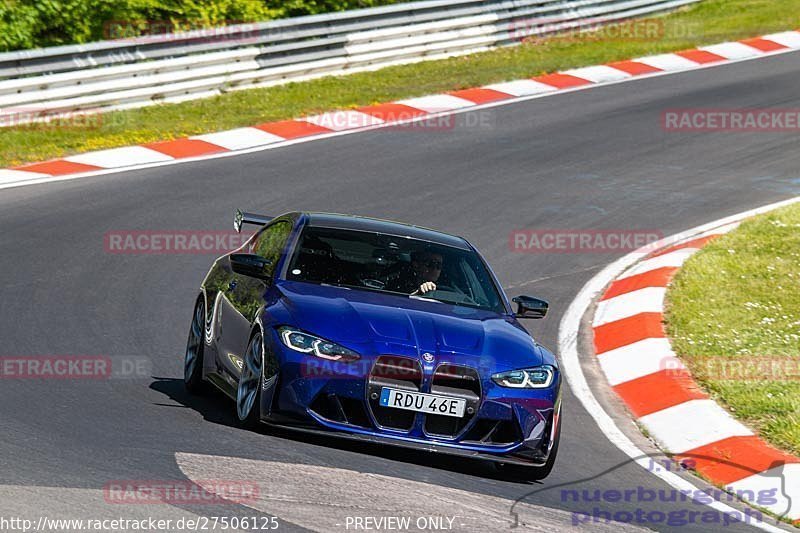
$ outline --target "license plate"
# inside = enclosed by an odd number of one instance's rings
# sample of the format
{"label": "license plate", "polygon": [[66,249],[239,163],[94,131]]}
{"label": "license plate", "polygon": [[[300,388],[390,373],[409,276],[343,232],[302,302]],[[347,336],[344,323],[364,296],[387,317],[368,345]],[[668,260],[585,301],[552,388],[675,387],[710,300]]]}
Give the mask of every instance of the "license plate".
{"label": "license plate", "polygon": [[432,394],[414,392],[383,387],[381,392],[380,403],[381,406],[439,415],[455,417],[463,417],[467,400],[462,399]]}

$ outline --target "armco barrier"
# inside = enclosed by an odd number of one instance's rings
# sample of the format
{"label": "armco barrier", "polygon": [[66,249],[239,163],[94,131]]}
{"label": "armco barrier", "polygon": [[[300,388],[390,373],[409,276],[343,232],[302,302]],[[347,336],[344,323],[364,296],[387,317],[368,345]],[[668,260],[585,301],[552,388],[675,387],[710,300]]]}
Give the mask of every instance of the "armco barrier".
{"label": "armco barrier", "polygon": [[220,28],[5,53],[0,54],[0,125],[23,123],[65,113],[104,111],[199,98],[237,89],[272,85],[327,75],[367,70],[391,65],[465,54],[516,43],[524,38],[598,25],[672,9],[701,0],[428,0],[394,5]]}

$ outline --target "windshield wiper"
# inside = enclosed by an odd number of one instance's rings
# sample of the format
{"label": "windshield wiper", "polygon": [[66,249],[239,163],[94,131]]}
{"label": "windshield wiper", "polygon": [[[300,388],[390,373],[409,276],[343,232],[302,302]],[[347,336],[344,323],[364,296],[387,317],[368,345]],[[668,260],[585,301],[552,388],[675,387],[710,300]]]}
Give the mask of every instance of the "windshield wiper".
{"label": "windshield wiper", "polygon": [[440,303],[451,303],[453,302],[448,302],[445,300],[438,299],[430,297],[426,297],[418,295],[414,295],[410,294],[407,296],[410,298],[419,300],[424,301]]}

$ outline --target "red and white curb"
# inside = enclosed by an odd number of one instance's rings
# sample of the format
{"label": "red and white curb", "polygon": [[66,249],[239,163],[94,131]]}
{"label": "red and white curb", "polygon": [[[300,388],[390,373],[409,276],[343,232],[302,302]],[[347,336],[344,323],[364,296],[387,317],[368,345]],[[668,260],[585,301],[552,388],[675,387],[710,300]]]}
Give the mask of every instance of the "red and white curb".
{"label": "red and white curb", "polygon": [[800,459],[780,451],[767,444],[715,402],[698,386],[672,349],[663,327],[664,300],[668,285],[683,263],[707,243],[739,226],[737,221],[696,235],[659,249],[618,275],[601,296],[593,320],[594,347],[600,365],[609,383],[641,425],[665,451],[680,458],[691,459],[697,472],[714,484],[725,488],[735,494],[759,494],[774,489],[775,503],[760,505],[768,510],[793,520],[800,520]]}
{"label": "red and white curb", "polygon": [[230,153],[267,148],[349,132],[419,121],[437,115],[456,113],[480,106],[486,107],[601,85],[719,65],[800,49],[800,31],[788,31],[740,41],[707,46],[675,53],[650,56],[603,65],[580,68],[525,79],[493,84],[481,87],[363,107],[353,110],[340,110],[302,118],[262,124],[168,141],[89,152],[59,159],[0,170],[0,189],[87,175],[95,175],[138,167],[155,166],[199,159],[217,157]]}

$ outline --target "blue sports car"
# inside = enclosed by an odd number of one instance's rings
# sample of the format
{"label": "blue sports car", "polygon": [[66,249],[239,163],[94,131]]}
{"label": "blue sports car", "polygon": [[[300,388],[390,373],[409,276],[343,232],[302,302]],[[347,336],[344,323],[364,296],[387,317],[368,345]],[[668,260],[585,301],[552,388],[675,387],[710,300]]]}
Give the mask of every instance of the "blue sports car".
{"label": "blue sports car", "polygon": [[210,383],[235,400],[238,418],[245,427],[265,423],[379,443],[490,460],[528,479],[544,479],[552,470],[560,438],[561,376],[555,356],[536,342],[520,324],[518,318],[544,318],[548,308],[546,301],[526,296],[515,297],[516,313],[484,259],[465,239],[421,227],[359,216],[293,212],[274,218],[237,211],[234,226],[240,232],[244,223],[261,226],[242,247],[217,259],[204,280],[196,302],[185,354],[185,385],[191,393],[201,393]]}

